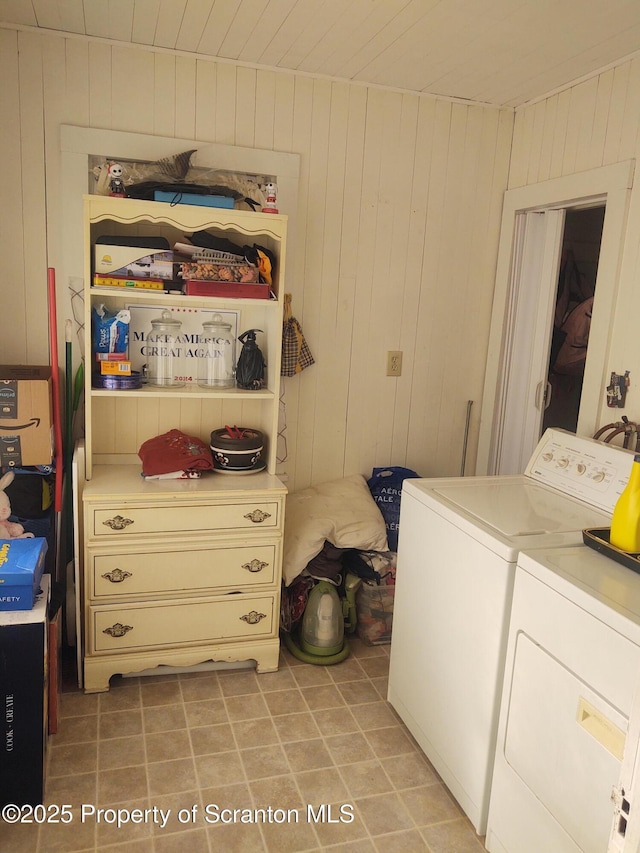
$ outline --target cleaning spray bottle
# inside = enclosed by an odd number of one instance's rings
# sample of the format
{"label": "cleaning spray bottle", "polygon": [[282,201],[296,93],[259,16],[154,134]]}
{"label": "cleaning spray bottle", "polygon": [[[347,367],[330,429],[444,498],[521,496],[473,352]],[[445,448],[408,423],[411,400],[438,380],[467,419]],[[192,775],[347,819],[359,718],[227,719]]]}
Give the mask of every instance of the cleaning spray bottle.
{"label": "cleaning spray bottle", "polygon": [[617,548],[630,553],[640,553],[640,454],[636,454],[632,465],[629,479],[614,508],[611,522],[610,543]]}

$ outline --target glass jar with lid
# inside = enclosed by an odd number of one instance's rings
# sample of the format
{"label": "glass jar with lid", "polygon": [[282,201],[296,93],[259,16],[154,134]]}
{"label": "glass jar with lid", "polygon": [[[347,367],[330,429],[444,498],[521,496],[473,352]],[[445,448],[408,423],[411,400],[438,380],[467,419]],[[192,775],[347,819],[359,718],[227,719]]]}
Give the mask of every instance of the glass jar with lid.
{"label": "glass jar with lid", "polygon": [[217,313],[203,323],[198,352],[198,384],[203,387],[211,387],[215,388],[234,387],[235,383],[235,339],[231,332],[231,324],[226,322],[221,314]]}
{"label": "glass jar with lid", "polygon": [[151,329],[147,337],[148,381],[150,385],[165,387],[176,387],[185,385],[183,365],[184,358],[182,343],[179,336],[182,326],[181,321],[173,317],[169,309],[164,309],[159,317],[151,320]]}

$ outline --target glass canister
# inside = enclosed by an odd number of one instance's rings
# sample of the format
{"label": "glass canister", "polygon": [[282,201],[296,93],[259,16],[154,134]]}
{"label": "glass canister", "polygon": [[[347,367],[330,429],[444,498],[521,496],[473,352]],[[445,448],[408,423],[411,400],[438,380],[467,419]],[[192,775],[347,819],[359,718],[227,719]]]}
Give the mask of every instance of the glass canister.
{"label": "glass canister", "polygon": [[185,385],[184,377],[182,344],[179,339],[182,323],[173,317],[170,311],[165,308],[160,317],[151,320],[151,330],[148,334],[147,342],[148,374],[148,383],[155,386],[172,387]]}
{"label": "glass canister", "polygon": [[235,340],[231,332],[231,324],[226,322],[220,313],[215,313],[210,320],[204,322],[198,356],[198,384],[203,387],[233,387],[235,383]]}

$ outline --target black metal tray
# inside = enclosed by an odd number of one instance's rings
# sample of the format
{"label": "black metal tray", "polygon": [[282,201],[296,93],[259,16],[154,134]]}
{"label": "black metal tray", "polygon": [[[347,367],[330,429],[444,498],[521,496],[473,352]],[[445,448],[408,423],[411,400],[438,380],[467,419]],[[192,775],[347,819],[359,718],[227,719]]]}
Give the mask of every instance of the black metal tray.
{"label": "black metal tray", "polygon": [[610,543],[610,528],[583,529],[583,543],[626,567],[640,574],[640,553],[634,553],[623,551]]}

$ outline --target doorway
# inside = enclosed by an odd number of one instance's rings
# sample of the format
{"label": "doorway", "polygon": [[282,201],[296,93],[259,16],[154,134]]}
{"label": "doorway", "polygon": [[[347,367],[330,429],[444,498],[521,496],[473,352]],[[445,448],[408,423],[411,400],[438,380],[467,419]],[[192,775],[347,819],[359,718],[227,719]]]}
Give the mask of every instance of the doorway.
{"label": "doorway", "polygon": [[605,205],[583,209],[567,209],[565,218],[554,314],[554,321],[547,373],[547,387],[541,433],[549,427],[557,427],[576,432],[578,422],[596,283],[605,212]]}
{"label": "doorway", "polygon": [[[542,425],[556,295],[564,232],[564,217],[569,212],[605,207],[597,267],[597,285],[575,433],[592,436],[608,415],[606,391],[610,375],[608,362],[616,296],[631,188],[633,184],[634,161],[630,160],[509,190],[505,193],[496,271],[494,298],[478,437],[475,475],[522,473],[536,445]],[[527,301],[535,301],[535,312],[526,309]]]}

